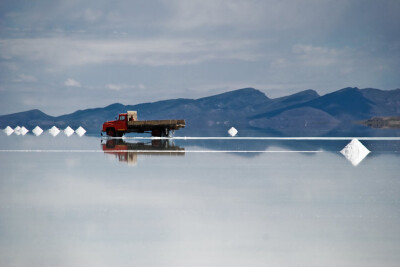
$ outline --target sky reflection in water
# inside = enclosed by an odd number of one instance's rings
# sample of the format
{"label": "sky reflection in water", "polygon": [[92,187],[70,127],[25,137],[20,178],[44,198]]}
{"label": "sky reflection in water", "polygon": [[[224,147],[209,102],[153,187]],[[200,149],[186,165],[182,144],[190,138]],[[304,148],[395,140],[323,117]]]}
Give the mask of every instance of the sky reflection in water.
{"label": "sky reflection in water", "polygon": [[[297,142],[297,147],[289,142],[202,140],[195,141],[175,140],[169,143],[145,141],[116,142],[112,151],[107,151],[107,141],[92,137],[68,137],[0,136],[0,150],[78,150],[84,152],[0,152],[2,176],[0,188],[0,263],[4,266],[16,265],[99,266],[270,266],[397,266],[400,256],[399,155],[396,142],[363,142],[372,152],[356,168],[338,152],[349,142]],[[192,151],[221,150],[264,150],[275,151],[300,150],[331,151],[310,153],[197,153]],[[116,146],[122,146],[124,155],[116,153]]]}

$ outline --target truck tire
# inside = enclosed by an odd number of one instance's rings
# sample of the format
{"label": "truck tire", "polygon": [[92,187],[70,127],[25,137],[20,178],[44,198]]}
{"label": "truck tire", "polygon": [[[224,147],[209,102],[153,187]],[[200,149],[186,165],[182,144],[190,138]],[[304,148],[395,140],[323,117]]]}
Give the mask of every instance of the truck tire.
{"label": "truck tire", "polygon": [[169,137],[170,132],[169,128],[158,128],[160,129],[156,129],[152,130],[152,136],[157,137]]}
{"label": "truck tire", "polygon": [[169,129],[167,128],[163,128],[161,131],[161,136],[164,137],[169,137]]}
{"label": "truck tire", "polygon": [[155,137],[161,137],[161,134],[162,130],[160,129],[153,129],[151,133],[152,136]]}
{"label": "truck tire", "polygon": [[116,136],[116,132],[114,128],[108,128],[106,132],[108,136],[115,137]]}

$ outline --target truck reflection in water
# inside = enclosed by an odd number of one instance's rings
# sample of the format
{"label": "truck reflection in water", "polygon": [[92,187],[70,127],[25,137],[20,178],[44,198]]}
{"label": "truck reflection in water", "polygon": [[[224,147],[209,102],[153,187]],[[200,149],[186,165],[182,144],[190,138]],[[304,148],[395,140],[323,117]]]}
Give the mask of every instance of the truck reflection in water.
{"label": "truck reflection in water", "polygon": [[175,145],[172,141],[163,139],[157,140],[151,140],[151,142],[143,143],[145,142],[128,142],[122,139],[109,139],[107,140],[102,140],[102,147],[103,151],[107,154],[114,155],[118,160],[122,162],[126,162],[130,165],[136,165],[138,155],[172,156],[185,156],[185,149],[181,147]]}

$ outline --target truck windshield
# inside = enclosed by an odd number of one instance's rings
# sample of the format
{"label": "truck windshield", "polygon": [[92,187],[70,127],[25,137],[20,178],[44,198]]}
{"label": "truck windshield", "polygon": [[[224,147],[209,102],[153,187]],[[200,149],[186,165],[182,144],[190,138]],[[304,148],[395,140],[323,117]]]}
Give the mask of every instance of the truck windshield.
{"label": "truck windshield", "polygon": [[120,116],[119,119],[121,120],[125,120],[125,116]]}

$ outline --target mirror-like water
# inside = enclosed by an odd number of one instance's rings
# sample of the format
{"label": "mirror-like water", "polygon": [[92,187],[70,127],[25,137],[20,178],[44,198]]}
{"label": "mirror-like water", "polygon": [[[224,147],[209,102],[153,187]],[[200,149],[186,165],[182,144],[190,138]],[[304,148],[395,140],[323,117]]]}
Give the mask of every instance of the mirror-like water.
{"label": "mirror-like water", "polygon": [[0,136],[0,165],[1,169],[0,190],[0,266],[289,266],[396,266],[400,260],[400,216],[399,141],[360,141],[372,152],[355,167],[339,152],[350,140],[190,140],[100,139],[96,137],[60,136],[41,135]]}

